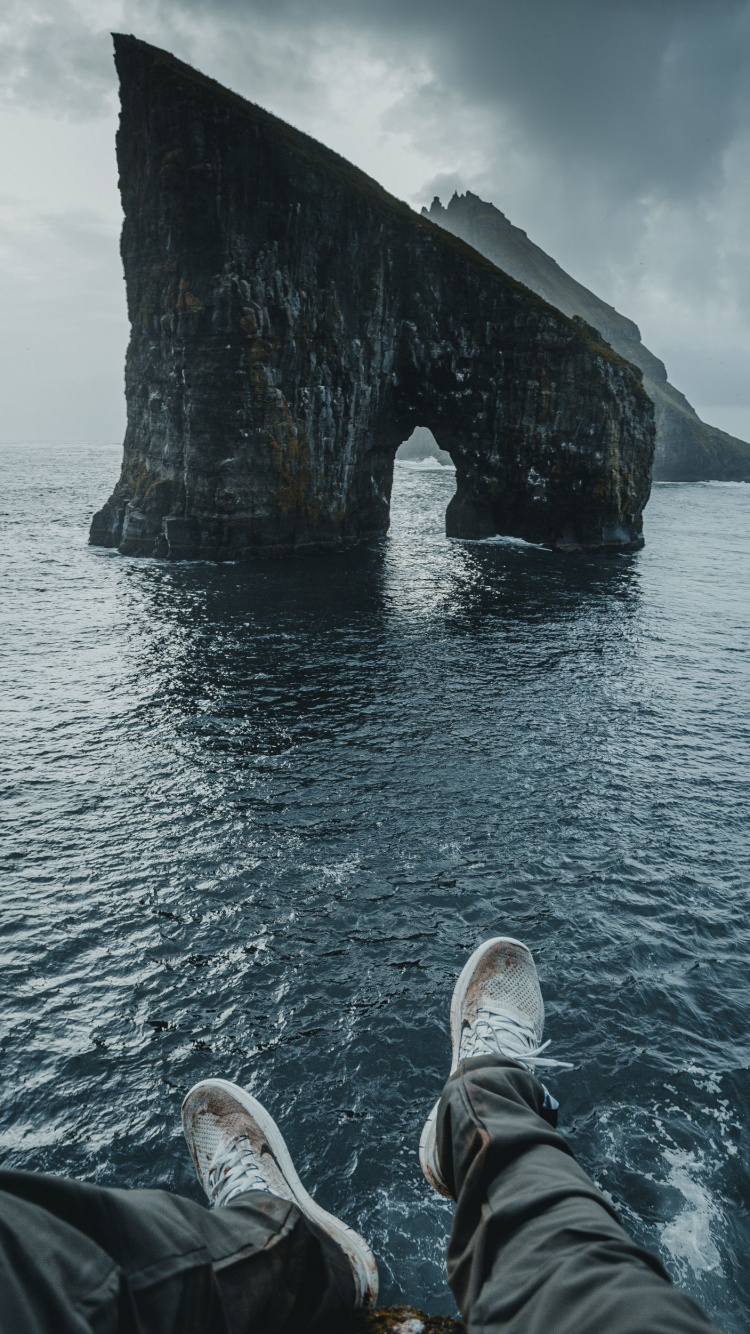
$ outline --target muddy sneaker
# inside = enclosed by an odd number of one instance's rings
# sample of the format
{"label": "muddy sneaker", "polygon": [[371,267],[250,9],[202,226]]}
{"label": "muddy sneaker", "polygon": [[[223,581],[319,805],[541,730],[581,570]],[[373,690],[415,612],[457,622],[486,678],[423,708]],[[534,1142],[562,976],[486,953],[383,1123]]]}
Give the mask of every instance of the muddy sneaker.
{"label": "muddy sneaker", "polygon": [[[532,1069],[538,1064],[570,1068],[567,1063],[553,1060],[542,1055],[550,1041],[542,1043],[544,1023],[544,1006],[535,965],[530,950],[518,940],[505,937],[497,937],[486,941],[475,950],[461,971],[454,990],[450,1013],[452,1052],[451,1075],[463,1059],[484,1054],[504,1055]],[[450,1197],[439,1167],[436,1130],[439,1098],[426,1121],[420,1140],[419,1153],[421,1166],[428,1181],[437,1192]]]}
{"label": "muddy sneaker", "polygon": [[345,1224],[319,1207],[301,1185],[280,1130],[268,1112],[252,1095],[230,1081],[216,1078],[201,1081],[188,1092],[182,1106],[183,1129],[199,1179],[212,1207],[222,1207],[239,1194],[256,1190],[267,1192],[295,1203],[309,1220],[324,1230],[345,1253],[353,1272],[359,1309],[373,1307],[377,1298],[378,1278],[375,1259],[363,1239]]}

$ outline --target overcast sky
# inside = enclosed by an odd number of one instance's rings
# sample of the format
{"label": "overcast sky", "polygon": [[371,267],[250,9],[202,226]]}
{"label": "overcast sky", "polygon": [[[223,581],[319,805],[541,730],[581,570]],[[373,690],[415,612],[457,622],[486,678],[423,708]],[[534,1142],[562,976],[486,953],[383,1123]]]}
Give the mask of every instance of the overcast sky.
{"label": "overcast sky", "polygon": [[0,396],[0,439],[118,439],[124,424],[122,381],[127,329],[118,242],[120,219],[114,148],[118,98],[109,31],[130,32],[170,50],[344,154],[414,207],[468,188],[491,200],[570,272],[639,323],[645,343],[666,361],[671,378],[707,420],[748,439],[750,423],[750,0],[17,0],[3,0],[0,9],[0,152],[0,270],[2,389]]}

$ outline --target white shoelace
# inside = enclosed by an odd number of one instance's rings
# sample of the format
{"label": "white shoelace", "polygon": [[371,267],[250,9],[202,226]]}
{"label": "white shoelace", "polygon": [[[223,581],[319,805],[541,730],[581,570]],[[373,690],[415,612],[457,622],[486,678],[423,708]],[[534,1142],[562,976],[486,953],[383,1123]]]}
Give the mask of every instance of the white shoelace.
{"label": "white shoelace", "polygon": [[207,1176],[212,1204],[216,1207],[221,1207],[237,1194],[252,1190],[260,1190],[274,1194],[270,1189],[269,1183],[259,1166],[256,1153],[247,1137],[241,1136],[228,1145],[221,1145],[216,1151],[209,1165]]}
{"label": "white shoelace", "polygon": [[459,1053],[462,1060],[469,1057],[491,1053],[508,1056],[528,1066],[542,1065],[573,1069],[572,1064],[542,1055],[550,1044],[550,1039],[538,1045],[532,1024],[500,1008],[479,1008],[474,1023],[466,1027],[462,1034]]}

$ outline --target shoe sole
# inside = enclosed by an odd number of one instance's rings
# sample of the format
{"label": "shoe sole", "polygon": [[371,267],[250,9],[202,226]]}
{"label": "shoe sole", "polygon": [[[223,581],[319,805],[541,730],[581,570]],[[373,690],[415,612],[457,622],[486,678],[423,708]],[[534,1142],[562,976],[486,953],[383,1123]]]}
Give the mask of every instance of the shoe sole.
{"label": "shoe sole", "polygon": [[[521,942],[514,938],[500,936],[484,941],[472,954],[461,971],[455,985],[450,1008],[450,1030],[452,1050],[452,1058],[449,1076],[453,1075],[458,1067],[462,1024],[461,1015],[468,986],[479,963],[486,953],[499,944],[511,944],[519,947],[531,956],[531,951]],[[419,1141],[419,1161],[426,1179],[436,1192],[448,1198],[453,1198],[442,1177],[438,1158],[436,1126],[440,1099],[438,1097],[425,1123]]]}
{"label": "shoe sole", "polygon": [[357,1308],[370,1309],[375,1306],[378,1292],[378,1274],[375,1258],[363,1238],[339,1219],[322,1209],[311,1197],[301,1183],[280,1130],[269,1112],[248,1092],[230,1081],[218,1078],[200,1080],[186,1095],[183,1105],[197,1088],[214,1087],[229,1093],[258,1124],[266,1138],[295,1202],[306,1217],[321,1228],[346,1254],[352,1269],[357,1291]]}

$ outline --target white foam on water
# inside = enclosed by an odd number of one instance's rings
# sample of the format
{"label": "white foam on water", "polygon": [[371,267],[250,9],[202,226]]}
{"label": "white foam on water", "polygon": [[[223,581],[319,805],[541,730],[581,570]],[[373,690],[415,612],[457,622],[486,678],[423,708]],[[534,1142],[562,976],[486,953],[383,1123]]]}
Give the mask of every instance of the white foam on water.
{"label": "white foam on water", "polygon": [[401,460],[397,459],[395,462],[397,467],[414,472],[439,471],[444,471],[455,472],[455,466],[452,464],[443,464],[437,459],[433,457],[427,457],[420,460]]}
{"label": "white foam on water", "polygon": [[710,1272],[723,1275],[720,1253],[712,1235],[712,1225],[720,1220],[720,1210],[700,1178],[703,1165],[701,1158],[694,1153],[676,1149],[664,1149],[664,1157],[669,1165],[667,1183],[679,1191],[684,1200],[684,1205],[676,1216],[661,1228],[661,1241],[678,1266],[686,1263],[695,1275],[701,1275]]}
{"label": "white foam on water", "polygon": [[[598,1126],[605,1179],[608,1161],[625,1166],[656,1186],[661,1196],[663,1187],[671,1188],[663,1198],[669,1211],[658,1226],[658,1248],[672,1277],[699,1298],[696,1284],[702,1295],[714,1280],[726,1278],[723,1260],[727,1223],[723,1202],[712,1184],[727,1157],[736,1154],[735,1133],[739,1128],[729,1100],[719,1099],[717,1106],[696,1106],[692,1115],[679,1103],[633,1109],[615,1105],[599,1113]],[[710,1148],[684,1148],[674,1139],[667,1125],[675,1118],[683,1118],[689,1123],[709,1118],[717,1135],[709,1134]],[[615,1206],[627,1230],[640,1234],[644,1219],[622,1196],[621,1187],[614,1198],[603,1181],[595,1179],[597,1186]],[[696,1087],[715,1096],[721,1087],[721,1074],[693,1066],[689,1072],[706,1077],[695,1081]],[[650,1164],[640,1154],[632,1155],[639,1142],[648,1142],[658,1151]]]}
{"label": "white foam on water", "polygon": [[449,540],[459,541],[479,545],[498,545],[519,548],[525,548],[544,551],[550,551],[544,545],[531,542],[521,538],[509,535],[495,535],[482,539],[454,538]]}
{"label": "white foam on water", "polygon": [[308,869],[316,870],[327,880],[331,881],[338,886],[342,885],[359,870],[361,862],[361,855],[356,852],[341,860],[343,861],[329,865],[320,865]]}
{"label": "white foam on water", "polygon": [[746,487],[750,484],[744,481],[706,480],[682,481],[663,479],[653,479],[652,486],[656,488],[685,487]]}

